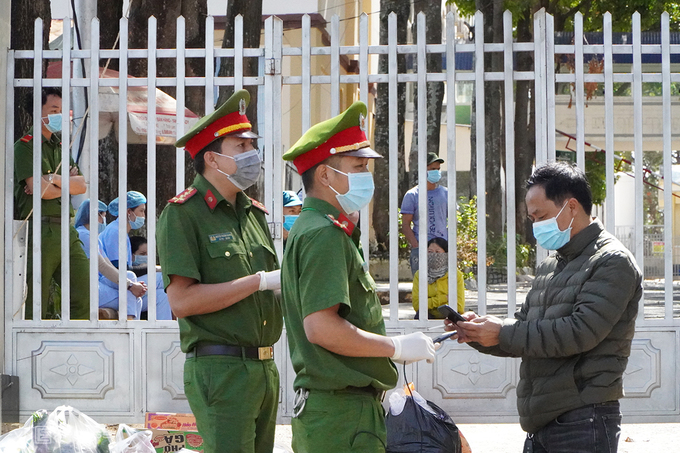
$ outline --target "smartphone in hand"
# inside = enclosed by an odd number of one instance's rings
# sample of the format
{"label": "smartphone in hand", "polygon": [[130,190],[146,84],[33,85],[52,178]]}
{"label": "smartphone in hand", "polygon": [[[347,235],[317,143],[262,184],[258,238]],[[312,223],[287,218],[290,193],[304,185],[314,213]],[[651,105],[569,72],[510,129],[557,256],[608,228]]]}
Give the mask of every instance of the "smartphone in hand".
{"label": "smartphone in hand", "polygon": [[442,305],[437,308],[438,311],[448,319],[454,323],[461,322],[467,322],[467,320],[449,305]]}
{"label": "smartphone in hand", "polygon": [[441,343],[446,340],[452,337],[457,334],[457,331],[449,331],[451,332],[446,332],[446,333],[434,339],[433,338],[433,343]]}

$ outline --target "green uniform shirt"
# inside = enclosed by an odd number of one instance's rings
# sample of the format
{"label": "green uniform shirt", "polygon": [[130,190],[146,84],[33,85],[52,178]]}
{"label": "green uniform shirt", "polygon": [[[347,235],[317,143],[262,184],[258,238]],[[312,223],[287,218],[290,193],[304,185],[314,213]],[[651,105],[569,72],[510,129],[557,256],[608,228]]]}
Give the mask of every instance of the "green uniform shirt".
{"label": "green uniform shirt", "polygon": [[[33,176],[33,138],[31,129],[29,133],[14,143],[15,158],[14,167],[14,178],[15,211],[21,219],[26,219],[32,208],[32,195],[25,194],[26,179]],[[42,146],[42,174],[54,173],[62,175],[62,167],[55,171],[62,159],[61,136],[53,133],[50,139],[46,139],[41,132]],[[61,217],[61,197],[49,200],[42,199],[42,216]],[[76,165],[72,157],[70,157],[70,166]],[[74,215],[73,208],[69,207],[70,217]],[[66,173],[70,172],[70,167]]]}
{"label": "green uniform shirt", "polygon": [[350,233],[335,221],[340,212],[327,202],[307,196],[304,201],[302,212],[290,232],[283,260],[282,273],[283,309],[292,362],[296,375],[293,387],[321,390],[338,390],[349,386],[362,387],[370,385],[380,390],[388,390],[396,386],[398,375],[395,367],[389,358],[351,357],[338,355],[308,341],[303,324],[304,318],[310,314],[339,304],[339,315],[358,328],[372,333],[386,335],[380,302],[375,292],[375,282],[365,268],[363,256],[359,242],[360,232],[357,227]]}
{"label": "green uniform shirt", "polygon": [[[236,207],[225,200],[214,187],[202,175],[197,175],[191,187],[173,199],[164,209],[159,219],[157,229],[157,243],[165,288],[170,282],[169,275],[177,275],[194,279],[203,284],[223,283],[253,274],[260,270],[269,271],[278,269],[278,262],[264,212],[253,205],[253,201],[242,192],[237,193]],[[178,319],[182,351],[187,352],[198,343],[238,345],[248,347],[271,346],[279,339],[283,325],[280,304],[272,291],[258,291],[233,305],[213,313],[190,316]]]}

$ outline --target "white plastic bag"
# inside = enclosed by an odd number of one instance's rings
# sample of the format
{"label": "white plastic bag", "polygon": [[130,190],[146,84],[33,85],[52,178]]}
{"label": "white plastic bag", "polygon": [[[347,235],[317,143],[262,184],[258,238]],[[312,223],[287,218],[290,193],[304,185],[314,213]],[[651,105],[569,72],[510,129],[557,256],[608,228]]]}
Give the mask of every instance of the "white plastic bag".
{"label": "white plastic bag", "polygon": [[88,416],[69,406],[60,406],[50,413],[45,410],[36,411],[22,427],[12,431],[0,437],[0,453],[24,453],[62,452],[83,453],[109,453],[110,437],[104,428]]}
{"label": "white plastic bag", "polygon": [[431,414],[436,415],[435,411],[428,403],[418,392],[414,390],[407,395],[403,388],[392,393],[389,398],[390,408],[390,413],[394,416],[400,415],[404,408],[407,398],[412,396],[416,403]]}
{"label": "white plastic bag", "polygon": [[145,430],[138,430],[130,427],[122,423],[118,428],[115,439],[115,443],[110,446],[110,453],[155,453],[151,440],[152,435],[151,431]]}

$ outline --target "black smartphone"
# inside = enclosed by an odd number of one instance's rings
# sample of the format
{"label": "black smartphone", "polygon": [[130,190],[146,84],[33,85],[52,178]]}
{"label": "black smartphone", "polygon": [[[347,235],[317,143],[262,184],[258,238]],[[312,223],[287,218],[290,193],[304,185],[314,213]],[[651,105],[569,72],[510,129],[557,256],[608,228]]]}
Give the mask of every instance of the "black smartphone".
{"label": "black smartphone", "polygon": [[455,323],[460,322],[467,322],[467,320],[463,317],[458,312],[448,305],[442,305],[437,308],[439,312],[451,321]]}
{"label": "black smartphone", "polygon": [[446,340],[457,334],[457,331],[449,331],[451,332],[446,332],[446,333],[440,336],[433,339],[433,343],[441,343]]}

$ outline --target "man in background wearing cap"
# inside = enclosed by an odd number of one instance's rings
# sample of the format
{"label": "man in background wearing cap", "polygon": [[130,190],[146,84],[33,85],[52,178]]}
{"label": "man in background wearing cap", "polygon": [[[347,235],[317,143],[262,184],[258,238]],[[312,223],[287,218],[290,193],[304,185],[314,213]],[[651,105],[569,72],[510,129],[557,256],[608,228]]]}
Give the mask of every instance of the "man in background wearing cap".
{"label": "man in background wearing cap", "polygon": [[[441,179],[440,165],[445,161],[432,151],[427,157],[427,208],[428,218],[425,224],[428,228],[427,235],[428,241],[437,237],[448,240],[447,218],[448,212],[448,189],[438,184]],[[402,232],[411,247],[410,264],[413,276],[418,269],[418,234],[420,222],[418,201],[419,197],[419,185],[416,185],[405,194],[401,205],[402,223]],[[413,227],[410,226],[413,221]]]}
{"label": "man in background wearing cap", "polygon": [[282,158],[292,161],[301,175],[306,194],[301,214],[291,230],[282,266],[283,309],[295,378],[296,401],[292,422],[293,448],[296,453],[341,451],[384,452],[386,437],[381,395],[396,385],[398,373],[392,360],[410,362],[434,358],[434,344],[423,332],[387,338],[381,308],[359,241],[360,232],[356,225],[360,209],[370,202],[374,189],[372,176],[367,167],[369,159],[381,156],[369,148],[365,133],[366,105],[356,102],[341,115],[311,127]]}
{"label": "man in background wearing cap", "polygon": [[283,213],[284,217],[283,228],[283,234],[284,248],[290,231],[290,230],[300,214],[302,206],[302,202],[295,192],[291,191],[283,191]]}
{"label": "man in background wearing cap", "polygon": [[250,97],[247,91],[239,90],[216,111],[200,120],[175,146],[184,148],[193,158],[197,175],[190,187],[169,201],[158,220],[157,240],[164,281],[173,311],[178,318],[182,351],[186,353],[184,372],[185,392],[205,443],[205,452],[272,452],[279,390],[279,376],[273,358],[273,344],[279,339],[282,329],[281,305],[272,291],[280,288],[280,272],[263,205],[247,197],[243,191],[258,180],[261,164],[258,152],[253,146],[253,139],[257,138],[245,113]]}

